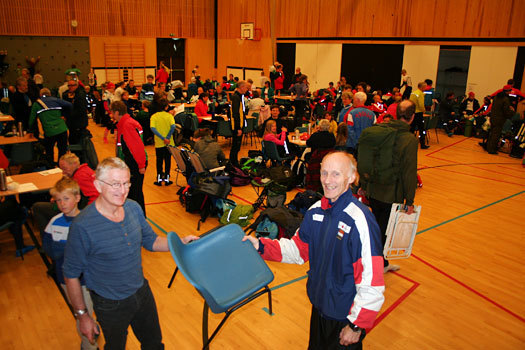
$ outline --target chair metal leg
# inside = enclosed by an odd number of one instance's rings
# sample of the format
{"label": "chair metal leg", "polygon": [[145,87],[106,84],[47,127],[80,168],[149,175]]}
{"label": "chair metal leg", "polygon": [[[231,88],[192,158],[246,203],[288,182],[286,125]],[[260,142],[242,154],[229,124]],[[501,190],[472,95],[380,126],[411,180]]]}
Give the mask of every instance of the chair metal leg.
{"label": "chair metal leg", "polygon": [[272,306],[272,300],[271,291],[268,286],[265,286],[266,291],[267,289],[268,295],[269,309],[269,313],[271,317],[273,315]]}
{"label": "chair metal leg", "polygon": [[172,282],[173,284],[174,278],[175,278],[178,271],[178,266],[177,266],[171,278],[167,287],[168,289],[171,288]]}
{"label": "chair metal leg", "polygon": [[252,295],[248,298],[232,307],[226,311],[224,317],[219,324],[212,334],[208,340],[208,313],[209,307],[205,299],[204,301],[203,316],[202,330],[203,344],[203,350],[209,350],[209,345],[218,332],[232,313],[241,307],[245,305],[265,293],[268,293],[269,299],[269,311],[271,316],[273,312],[272,310],[271,291],[269,287],[265,285],[264,289]]}

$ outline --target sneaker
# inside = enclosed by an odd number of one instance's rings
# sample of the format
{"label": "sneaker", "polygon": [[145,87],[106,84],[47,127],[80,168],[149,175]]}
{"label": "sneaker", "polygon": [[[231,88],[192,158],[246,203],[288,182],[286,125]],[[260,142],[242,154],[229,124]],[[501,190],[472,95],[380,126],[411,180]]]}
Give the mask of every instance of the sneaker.
{"label": "sneaker", "polygon": [[384,268],[384,273],[386,273],[392,271],[396,271],[400,270],[400,266],[391,264],[385,267]]}
{"label": "sneaker", "polygon": [[36,248],[32,245],[29,246],[25,246],[21,249],[20,250],[16,250],[16,254],[15,252],[16,257],[20,257]]}
{"label": "sneaker", "polygon": [[159,174],[158,173],[156,181],[153,184],[157,186],[162,186],[163,178],[162,180],[162,176],[163,175]]}
{"label": "sneaker", "polygon": [[166,187],[167,186],[174,184],[172,183],[174,182],[170,181],[170,176],[169,174],[167,175],[166,176],[163,181],[164,181]]}
{"label": "sneaker", "polygon": [[421,145],[422,146],[419,148],[423,149],[427,149],[431,147],[427,145]]}

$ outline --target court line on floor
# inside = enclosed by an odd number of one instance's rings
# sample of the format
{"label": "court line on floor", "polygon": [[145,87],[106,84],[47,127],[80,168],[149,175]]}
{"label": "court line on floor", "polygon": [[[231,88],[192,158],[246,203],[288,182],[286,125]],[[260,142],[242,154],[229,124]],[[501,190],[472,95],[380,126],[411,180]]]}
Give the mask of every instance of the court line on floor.
{"label": "court line on floor", "polygon": [[429,153],[425,154],[425,156],[430,156],[435,153],[442,151],[444,149],[454,146],[467,140],[471,138],[464,138],[464,139],[457,141],[446,146],[441,147],[441,148]]}
{"label": "court line on floor", "polygon": [[429,267],[463,287],[473,293],[492,304],[502,310],[521,321],[525,324],[525,318],[522,317],[486,296],[479,292],[473,288],[455,278],[428,262],[417,256],[412,253],[412,257],[413,257]]}
{"label": "court line on floor", "polygon": [[491,206],[502,202],[525,193],[525,191],[521,191],[519,192],[511,195],[480,207],[463,214],[460,215],[437,224],[430,227],[417,232],[416,234],[418,235],[441,226],[469,215],[487,208]]}
{"label": "court line on floor", "polygon": [[[446,166],[461,166],[461,165],[472,168],[488,172],[490,173],[499,174],[519,179],[525,179],[525,177],[522,177],[503,172],[495,171],[496,170],[487,169],[479,167],[474,164],[465,164],[461,163],[451,160],[443,158],[432,156],[429,157],[431,158],[444,161],[453,163],[454,164],[449,164],[431,167],[429,168],[440,168]],[[522,169],[517,168],[511,170],[515,171],[520,170]],[[494,165],[498,165],[498,163],[493,163]],[[517,166],[520,163],[516,163]],[[508,163],[502,163],[505,164],[510,164]],[[506,168],[509,169],[511,168]]]}
{"label": "court line on floor", "polygon": [[[434,156],[433,154],[441,151],[445,149],[456,145],[469,139],[471,138],[466,138],[458,141],[443,147],[435,151],[429,153],[425,155],[425,156],[436,159],[449,162],[458,164],[459,162]],[[481,170],[500,174],[517,178],[521,179],[525,179],[524,178],[516,176],[510,175],[506,173],[499,172],[494,170],[490,170],[482,168],[472,165],[469,164],[465,164],[466,166]],[[515,170],[517,169],[513,169],[511,170]]]}
{"label": "court line on floor", "polygon": [[146,205],[150,205],[165,204],[169,203],[180,202],[180,200],[171,200],[169,201],[155,202],[149,203],[144,204]]}
{"label": "court line on floor", "polygon": [[373,329],[385,318],[391,313],[406,299],[421,285],[417,282],[397,272],[392,272],[393,274],[406,280],[412,283],[413,285],[391,305],[382,313],[378,316],[374,322],[374,324],[370,330],[367,330],[367,333],[370,333],[372,329]]}

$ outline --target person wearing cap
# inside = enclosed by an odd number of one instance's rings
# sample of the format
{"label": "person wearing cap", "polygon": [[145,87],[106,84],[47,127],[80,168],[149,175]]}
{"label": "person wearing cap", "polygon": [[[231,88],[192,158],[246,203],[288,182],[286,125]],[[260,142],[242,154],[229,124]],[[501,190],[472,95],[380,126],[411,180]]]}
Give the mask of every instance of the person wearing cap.
{"label": "person wearing cap", "polygon": [[67,126],[69,130],[69,144],[80,144],[88,125],[87,106],[86,94],[83,88],[79,89],[79,84],[77,80],[72,79],[67,82],[68,87],[68,91],[63,94],[63,100],[70,102],[73,106],[72,111],[66,121]]}
{"label": "person wearing cap", "polygon": [[468,115],[473,115],[475,111],[477,111],[480,107],[479,101],[475,98],[475,93],[473,92],[469,92],[467,97],[463,100],[460,106],[460,113]]}
{"label": "person wearing cap", "polygon": [[505,121],[513,116],[514,112],[514,109],[511,105],[509,95],[512,90],[512,85],[505,85],[502,90],[494,98],[492,107],[490,120],[491,126],[487,142],[487,147],[486,149],[489,154],[498,154],[498,144]]}

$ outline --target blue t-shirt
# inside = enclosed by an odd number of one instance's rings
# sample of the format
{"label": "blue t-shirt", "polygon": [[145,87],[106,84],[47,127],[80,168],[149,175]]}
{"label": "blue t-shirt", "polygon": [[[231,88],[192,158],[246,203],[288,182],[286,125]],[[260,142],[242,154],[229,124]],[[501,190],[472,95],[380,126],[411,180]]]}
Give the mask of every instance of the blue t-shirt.
{"label": "blue t-shirt", "polygon": [[122,300],[133,294],[143,285],[144,279],[141,261],[141,246],[151,251],[157,236],[146,221],[141,208],[136,202],[127,199],[124,205],[125,216],[123,222],[113,222],[99,213],[94,202],[83,210],[72,223],[70,230],[65,252],[65,259],[63,267],[65,278],[77,278],[83,273],[87,288],[105,298],[113,300]]}
{"label": "blue t-shirt", "polygon": [[56,267],[55,271],[57,280],[60,284],[65,284],[62,267],[64,260],[64,252],[68,236],[69,228],[74,217],[69,217],[61,213],[52,218],[44,230],[45,232],[43,238],[43,246],[44,250],[49,257],[55,261]]}

